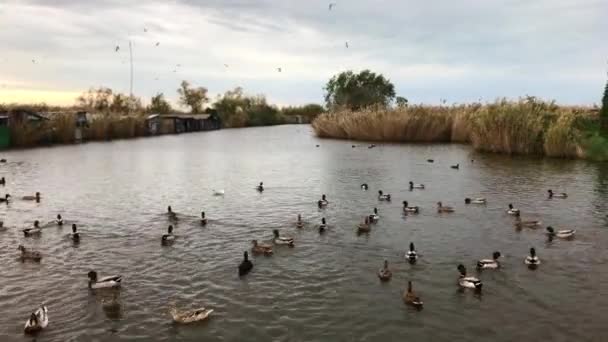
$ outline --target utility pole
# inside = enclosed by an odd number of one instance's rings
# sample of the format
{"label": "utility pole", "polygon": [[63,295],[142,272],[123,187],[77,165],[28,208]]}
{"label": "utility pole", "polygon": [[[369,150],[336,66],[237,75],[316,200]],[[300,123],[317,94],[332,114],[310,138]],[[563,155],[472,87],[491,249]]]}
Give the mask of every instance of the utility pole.
{"label": "utility pole", "polygon": [[130,63],[130,96],[132,99],[133,95],[133,60],[132,47],[132,43],[133,42],[129,41]]}

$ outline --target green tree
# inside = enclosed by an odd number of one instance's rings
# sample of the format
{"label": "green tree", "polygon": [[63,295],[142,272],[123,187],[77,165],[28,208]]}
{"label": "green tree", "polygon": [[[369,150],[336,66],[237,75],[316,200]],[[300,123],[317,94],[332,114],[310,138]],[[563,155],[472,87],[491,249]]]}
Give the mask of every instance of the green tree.
{"label": "green tree", "polygon": [[325,100],[328,108],[331,109],[337,107],[346,107],[352,110],[356,110],[373,105],[379,105],[388,106],[395,96],[394,85],[387,79],[383,75],[374,73],[369,70],[364,70],[357,74],[352,71],[343,72],[331,78],[325,86]]}
{"label": "green tree", "polygon": [[79,96],[76,101],[78,106],[90,110],[106,112],[109,111],[112,100],[113,95],[113,91],[109,88],[103,87],[98,88],[91,88],[87,91]]}
{"label": "green tree", "polygon": [[157,94],[151,98],[151,102],[147,109],[149,113],[162,114],[167,114],[171,112],[172,110],[171,106],[168,101],[165,100],[164,95],[162,92]]}
{"label": "green tree", "polygon": [[401,96],[397,96],[395,100],[396,104],[398,108],[403,108],[408,106],[408,99],[404,97]]}
{"label": "green tree", "polygon": [[184,80],[177,91],[180,96],[180,104],[185,106],[190,107],[191,113],[202,113],[204,104],[208,102],[207,92],[209,91],[206,88],[202,87],[195,88],[191,87],[190,83]]}
{"label": "green tree", "polygon": [[607,136],[608,136],[608,80],[607,82],[604,91],[604,92],[602,100],[602,107],[600,113],[600,117],[602,133]]}
{"label": "green tree", "polygon": [[294,116],[299,115],[305,117],[311,122],[317,116],[325,111],[322,105],[316,104],[308,104],[303,106],[295,106],[285,107],[281,110],[284,116]]}

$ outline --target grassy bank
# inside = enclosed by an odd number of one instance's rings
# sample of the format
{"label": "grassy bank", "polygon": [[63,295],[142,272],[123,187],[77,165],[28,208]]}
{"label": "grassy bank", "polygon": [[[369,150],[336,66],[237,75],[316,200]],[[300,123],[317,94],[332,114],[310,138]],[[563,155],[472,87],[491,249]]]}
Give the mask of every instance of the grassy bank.
{"label": "grassy bank", "polygon": [[532,97],[516,101],[499,100],[489,104],[473,104],[449,106],[426,106],[420,105],[403,107],[392,109],[370,108],[354,112],[345,110],[322,114],[313,122],[312,126],[319,137],[359,140],[399,142],[447,142],[470,143],[476,150],[510,154],[525,154],[569,158],[583,158],[597,160],[608,160],[608,140],[599,133],[599,115],[588,108],[566,107],[558,106],[552,102],[541,101]]}

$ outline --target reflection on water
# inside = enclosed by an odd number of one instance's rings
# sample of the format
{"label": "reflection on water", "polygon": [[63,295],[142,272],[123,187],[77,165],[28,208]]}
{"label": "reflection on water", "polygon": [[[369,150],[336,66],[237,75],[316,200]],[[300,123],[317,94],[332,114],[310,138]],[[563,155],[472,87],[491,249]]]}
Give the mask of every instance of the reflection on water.
{"label": "reflection on water", "polygon": [[[365,341],[392,340],[405,336],[418,340],[512,341],[516,339],[598,341],[606,334],[603,316],[608,309],[607,224],[608,169],[603,165],[584,162],[475,154],[465,145],[379,145],[373,149],[346,141],[316,140],[306,125],[235,130],[9,152],[2,154],[9,162],[0,166],[0,175],[8,180],[4,190],[16,199],[0,206],[0,215],[8,230],[0,232],[0,307],[0,341],[31,340],[22,334],[23,322],[42,301],[49,307],[50,326],[36,338],[40,341],[144,340],[149,341],[251,340],[328,341],[358,340]],[[254,270],[241,280],[236,269],[252,240],[271,241],[273,228],[295,238],[295,248],[276,248],[273,257],[253,256]],[[168,312],[171,302],[183,307],[207,307],[216,310],[206,323],[185,326],[172,324]],[[102,275],[122,274],[122,288],[117,294],[92,292],[87,287],[87,272],[94,269]],[[482,296],[460,290],[457,285],[459,262],[485,283]],[[522,219],[544,221],[540,229],[515,228],[513,218],[504,212],[509,202],[522,210]],[[401,296],[410,279],[426,307],[421,312],[404,305]],[[503,255],[501,270],[474,271],[475,260],[489,257],[496,249]],[[577,239],[548,241],[543,228],[548,225],[561,229],[577,228]],[[20,262],[17,248],[19,244],[43,253],[42,263]],[[377,207],[380,218],[368,234],[357,235],[357,225]],[[21,229],[32,226],[34,220],[48,222],[39,238],[24,238]],[[530,247],[535,247],[542,264],[533,272],[523,265]],[[380,283],[376,274],[386,258],[394,272],[390,282]],[[175,243],[167,247],[159,243],[169,224],[174,224]],[[403,255],[413,241],[421,258],[409,265]],[[568,192],[568,200],[547,200],[546,189]],[[421,208],[419,215],[402,215],[401,201]],[[21,196],[41,191],[42,203],[19,201]],[[487,197],[487,205],[465,205],[464,197]],[[81,237],[79,245],[70,240],[71,224],[76,222]],[[437,214],[436,202],[456,208],[453,214]],[[322,193],[328,195],[329,207],[320,210],[316,204]],[[425,190],[409,191],[408,181],[427,184]],[[392,194],[392,202],[378,201],[377,190]],[[317,229],[322,217],[327,218],[328,229],[322,236]],[[170,223],[165,211],[170,204],[178,219]],[[61,228],[52,223],[58,213],[66,222]],[[299,213],[306,224],[300,230],[294,226]],[[205,211],[208,225],[200,225],[200,211]],[[216,189],[224,189],[224,196],[213,196]],[[360,184],[369,183],[369,191],[361,191]],[[254,189],[263,180],[265,192]],[[460,163],[459,171],[448,167]]]}

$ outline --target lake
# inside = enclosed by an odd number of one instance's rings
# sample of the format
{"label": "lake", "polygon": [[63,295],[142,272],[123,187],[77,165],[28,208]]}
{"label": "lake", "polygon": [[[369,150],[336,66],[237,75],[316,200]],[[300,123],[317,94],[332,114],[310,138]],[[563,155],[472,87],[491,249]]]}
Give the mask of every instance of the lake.
{"label": "lake", "polygon": [[[8,229],[0,234],[0,341],[30,341],[34,338],[23,335],[23,324],[42,301],[48,306],[50,323],[36,341],[389,341],[402,339],[444,341],[600,341],[608,336],[605,314],[608,314],[608,165],[577,161],[478,154],[466,145],[381,144],[370,150],[365,143],[317,139],[308,125],[298,125],[217,131],[111,142],[4,152],[0,172],[8,180],[3,190],[14,197],[10,205],[0,204],[0,216]],[[252,256],[253,272],[240,279],[236,270],[252,240],[271,241],[273,228],[295,238],[296,248],[276,248],[273,257]],[[87,272],[94,269],[101,275],[122,274],[119,311],[103,309],[102,295],[87,289]],[[207,322],[184,326],[173,324],[167,310],[172,302],[181,308],[207,307],[216,310]],[[70,224],[60,228],[50,223],[38,238],[24,237],[20,230],[36,221],[51,222],[58,213],[79,227],[81,242],[75,246],[69,238]],[[485,283],[482,294],[459,290],[457,264],[462,263]],[[540,229],[514,229],[514,218],[505,212],[509,202],[522,210],[522,218],[543,220]],[[169,204],[180,217],[174,232],[178,237],[172,246],[161,246],[160,239],[170,224],[165,213]],[[410,279],[425,305],[421,312],[405,305],[400,297]],[[356,235],[356,225],[377,206],[381,218],[368,235]],[[500,270],[475,271],[475,260],[489,258],[494,250],[502,253]],[[577,229],[575,240],[548,240],[543,229],[548,225],[561,229]],[[42,263],[19,262],[18,244],[43,252]],[[381,283],[375,274],[387,258],[394,273],[391,282]],[[537,270],[529,270],[523,262],[532,246],[543,262]],[[413,241],[421,257],[414,266],[405,261],[404,253]],[[402,215],[401,201],[421,207],[420,215]],[[464,197],[487,197],[486,206],[465,205]],[[436,201],[455,207],[453,214],[437,214]],[[547,200],[547,189],[570,194],[568,198]],[[315,228],[323,216],[328,220],[329,230],[321,236]],[[42,192],[42,203],[22,201],[20,197]],[[379,202],[376,195],[379,189],[392,195],[392,202]],[[408,181],[427,184],[425,190],[408,191]],[[322,211],[315,203],[325,193],[330,205]],[[295,227],[297,213],[307,222],[303,230]],[[198,218],[204,209],[209,225],[201,227]],[[267,190],[260,194],[254,188],[262,180]],[[213,196],[213,190],[225,190],[225,196]],[[360,184],[369,183],[369,191],[361,191]],[[449,168],[460,162],[460,170]]]}

